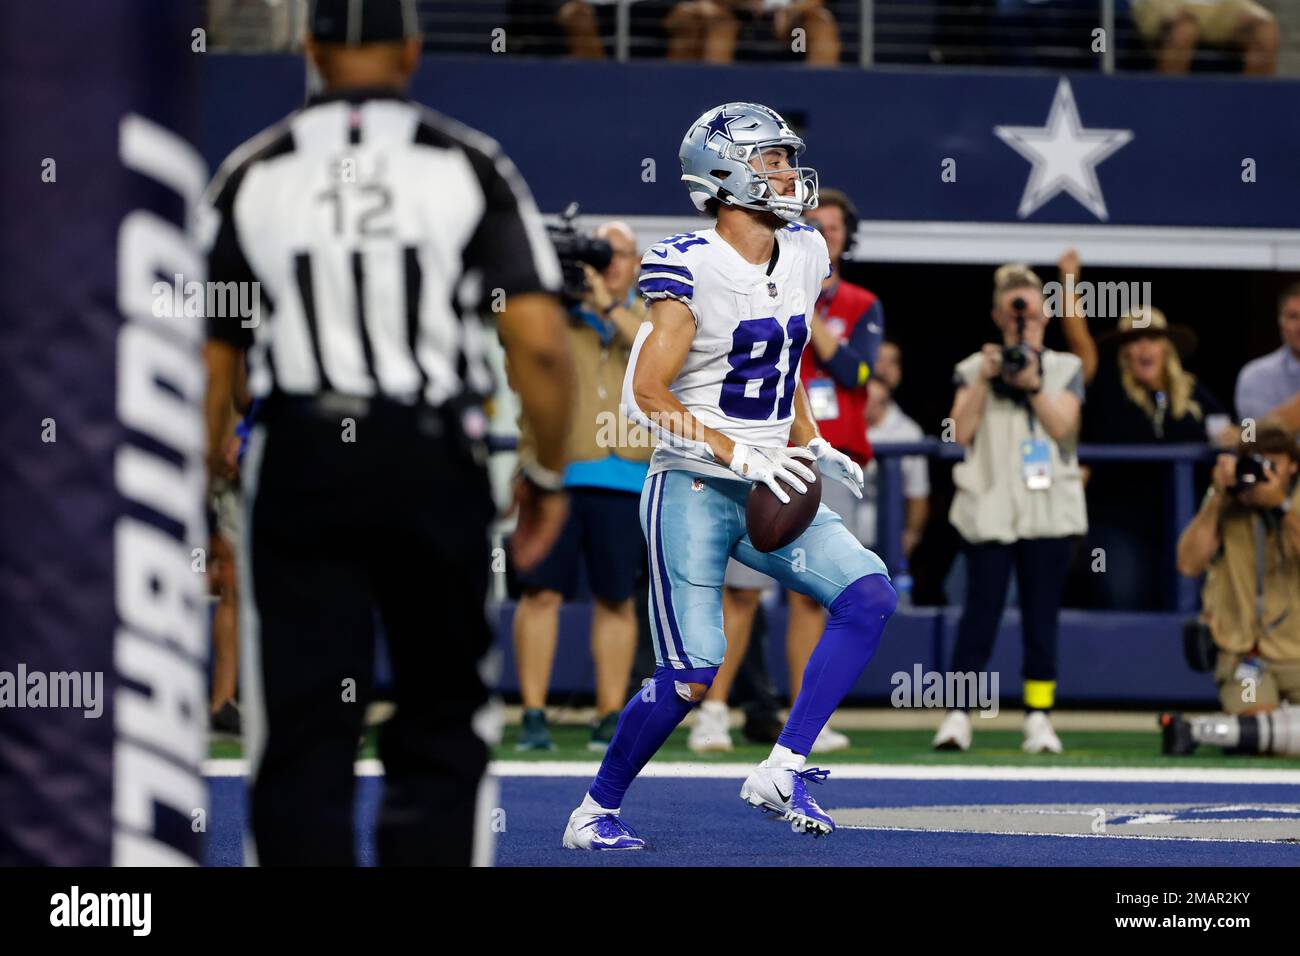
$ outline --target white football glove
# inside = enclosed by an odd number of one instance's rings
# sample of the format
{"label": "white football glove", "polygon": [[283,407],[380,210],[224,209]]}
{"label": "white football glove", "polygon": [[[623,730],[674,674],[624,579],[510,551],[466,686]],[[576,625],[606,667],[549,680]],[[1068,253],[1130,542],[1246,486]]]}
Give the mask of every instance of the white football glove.
{"label": "white football glove", "polygon": [[807,447],[813,454],[823,476],[833,478],[841,482],[859,499],[863,498],[864,476],[862,468],[850,458],[832,447],[824,438],[818,437],[809,442]]}
{"label": "white football glove", "polygon": [[744,479],[765,484],[783,504],[789,503],[790,498],[779,482],[784,482],[801,494],[806,493],[808,487],[804,482],[817,480],[814,472],[797,459],[814,460],[814,453],[803,447],[789,447],[773,449],[757,447],[736,443],[729,468]]}

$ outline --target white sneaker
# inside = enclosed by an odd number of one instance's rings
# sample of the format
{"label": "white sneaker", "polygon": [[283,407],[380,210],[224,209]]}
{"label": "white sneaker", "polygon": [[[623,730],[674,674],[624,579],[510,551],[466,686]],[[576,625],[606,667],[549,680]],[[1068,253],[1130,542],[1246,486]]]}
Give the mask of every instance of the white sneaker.
{"label": "white sneaker", "polygon": [[1048,715],[1042,711],[1033,711],[1026,715],[1024,722],[1024,740],[1022,749],[1029,754],[1049,752],[1057,755],[1063,752],[1063,746],[1052,726]]}
{"label": "white sneaker", "polygon": [[842,733],[835,731],[826,724],[822,729],[815,740],[811,749],[811,753],[828,753],[848,749],[851,745],[850,739]]}
{"label": "white sneaker", "polygon": [[972,733],[971,721],[967,713],[961,710],[951,710],[946,716],[932,742],[932,747],[937,750],[953,750],[966,751],[971,747]]}
{"label": "white sneaker", "polygon": [[688,748],[695,753],[731,752],[734,747],[730,735],[728,707],[722,702],[705,700],[697,710],[694,724],[688,738]]}
{"label": "white sneaker", "polygon": [[562,847],[568,849],[601,850],[638,850],[645,848],[645,841],[621,820],[617,811],[594,814],[581,804],[570,816],[563,836]]}

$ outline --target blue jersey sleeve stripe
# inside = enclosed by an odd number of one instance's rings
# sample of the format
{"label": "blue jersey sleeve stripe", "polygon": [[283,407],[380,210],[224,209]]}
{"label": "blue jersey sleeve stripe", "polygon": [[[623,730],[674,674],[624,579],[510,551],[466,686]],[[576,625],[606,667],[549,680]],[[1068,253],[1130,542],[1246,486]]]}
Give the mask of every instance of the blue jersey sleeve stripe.
{"label": "blue jersey sleeve stripe", "polygon": [[693,293],[693,287],[670,278],[641,279],[639,287],[642,294],[647,296],[664,295],[677,296],[689,298]]}
{"label": "blue jersey sleeve stripe", "polygon": [[642,283],[649,281],[670,280],[693,288],[694,283],[692,279],[672,273],[667,273],[657,270],[652,272],[648,271],[643,272],[639,277],[638,281]]}
{"label": "blue jersey sleeve stripe", "polygon": [[642,263],[642,274],[662,272],[670,272],[681,276],[688,280],[693,280],[693,275],[687,268],[666,263]]}

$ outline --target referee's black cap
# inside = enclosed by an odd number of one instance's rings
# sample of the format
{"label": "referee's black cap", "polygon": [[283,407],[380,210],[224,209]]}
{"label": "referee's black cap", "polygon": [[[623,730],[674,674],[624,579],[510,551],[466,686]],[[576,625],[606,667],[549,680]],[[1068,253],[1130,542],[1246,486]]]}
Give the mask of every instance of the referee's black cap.
{"label": "referee's black cap", "polygon": [[419,35],[419,24],[414,0],[313,0],[310,17],[310,34],[316,41],[352,45],[401,41],[406,37]]}

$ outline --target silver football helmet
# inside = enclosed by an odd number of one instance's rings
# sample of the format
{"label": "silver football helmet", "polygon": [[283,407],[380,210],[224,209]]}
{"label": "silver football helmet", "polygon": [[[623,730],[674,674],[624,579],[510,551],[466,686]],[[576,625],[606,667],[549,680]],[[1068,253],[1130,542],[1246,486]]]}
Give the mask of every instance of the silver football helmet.
{"label": "silver football helmet", "polygon": [[[797,165],[798,157],[805,148],[805,143],[776,112],[762,105],[750,103],[729,103],[707,111],[692,124],[682,142],[679,153],[683,176],[696,208],[703,212],[708,200],[715,198],[724,204],[771,212],[786,221],[793,221],[818,205],[818,178],[814,169]],[[783,148],[788,153],[790,169],[755,169],[749,162],[773,147]],[[793,195],[779,195],[768,180],[775,175],[788,175],[792,170],[795,174]]]}

